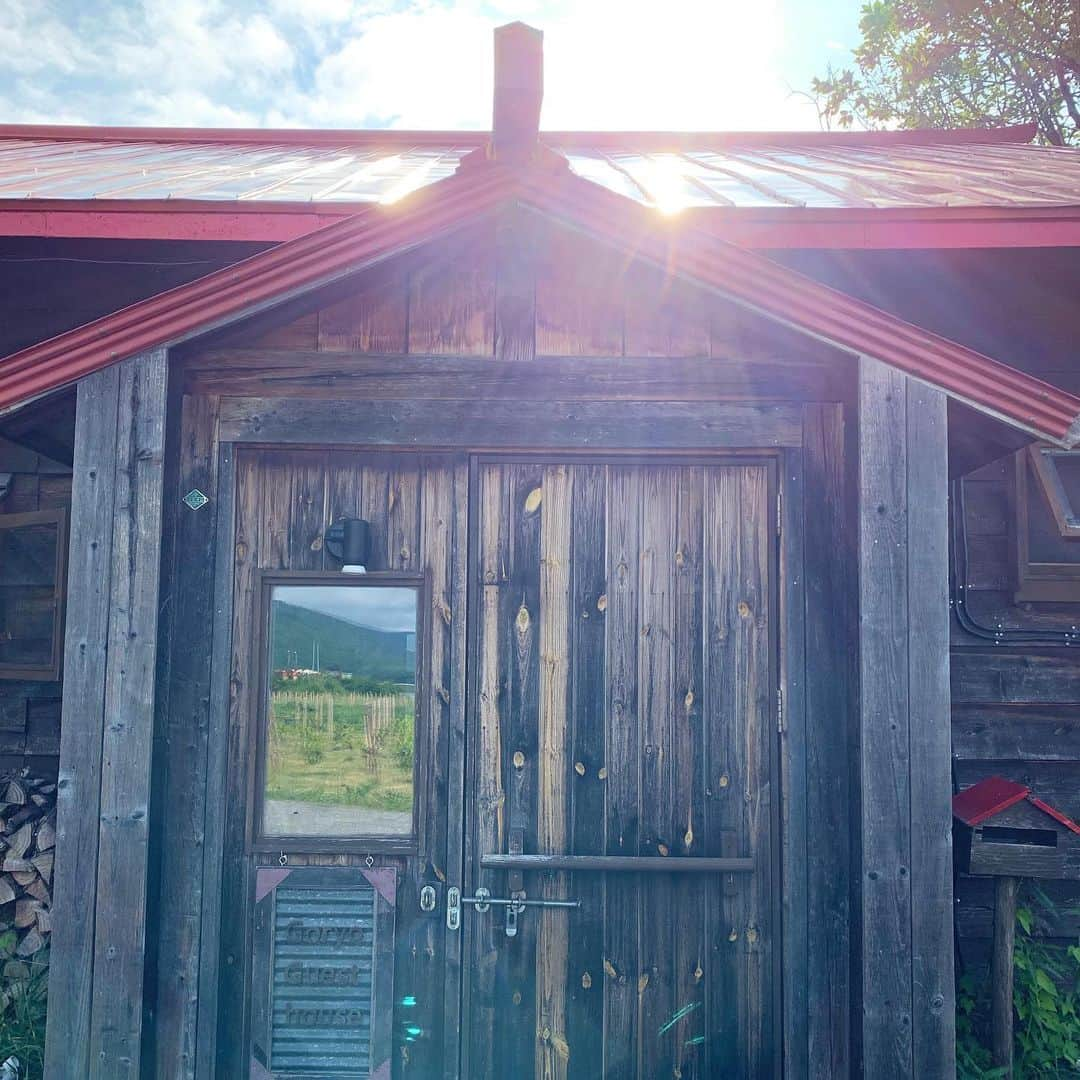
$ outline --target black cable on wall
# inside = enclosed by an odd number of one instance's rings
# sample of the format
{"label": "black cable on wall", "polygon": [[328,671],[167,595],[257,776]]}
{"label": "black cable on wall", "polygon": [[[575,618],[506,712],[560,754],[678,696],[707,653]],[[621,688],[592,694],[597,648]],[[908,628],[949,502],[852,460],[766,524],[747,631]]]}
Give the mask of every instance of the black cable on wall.
{"label": "black cable on wall", "polygon": [[953,587],[952,606],[961,627],[974,637],[1001,645],[1034,644],[1055,647],[1080,645],[1080,632],[1073,630],[1062,630],[989,627],[979,622],[967,607],[969,553],[964,482],[962,477],[952,482],[953,522]]}

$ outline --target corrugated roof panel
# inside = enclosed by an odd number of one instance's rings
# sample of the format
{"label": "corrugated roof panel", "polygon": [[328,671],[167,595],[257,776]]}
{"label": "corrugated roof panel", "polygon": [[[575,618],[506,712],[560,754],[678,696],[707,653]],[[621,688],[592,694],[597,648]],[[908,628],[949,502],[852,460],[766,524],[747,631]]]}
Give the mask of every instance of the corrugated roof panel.
{"label": "corrugated roof panel", "polygon": [[[1080,152],[1004,141],[982,143],[959,131],[950,144],[948,134],[888,133],[884,136],[671,136],[667,147],[656,134],[577,133],[545,136],[557,150],[561,144],[575,174],[641,203],[671,210],[708,206],[846,208],[1080,206]],[[388,201],[451,174],[477,143],[473,135],[393,132],[379,133],[313,133],[307,145],[303,133],[267,131],[262,143],[251,133],[207,132],[203,142],[198,131],[172,142],[160,134],[142,141],[130,132],[100,137],[29,137],[10,127],[0,134],[0,199],[126,199],[328,204]]]}

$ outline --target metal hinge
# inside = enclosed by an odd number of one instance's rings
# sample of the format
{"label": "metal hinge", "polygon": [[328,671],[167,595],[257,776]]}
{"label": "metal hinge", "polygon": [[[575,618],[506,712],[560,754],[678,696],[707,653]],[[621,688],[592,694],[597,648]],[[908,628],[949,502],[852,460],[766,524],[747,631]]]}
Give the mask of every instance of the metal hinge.
{"label": "metal hinge", "polygon": [[784,734],[785,730],[784,721],[784,713],[783,690],[778,688],[777,691],[777,729],[780,734]]}
{"label": "metal hinge", "polygon": [[780,536],[782,532],[782,493],[778,491],[776,498],[776,532],[777,536]]}

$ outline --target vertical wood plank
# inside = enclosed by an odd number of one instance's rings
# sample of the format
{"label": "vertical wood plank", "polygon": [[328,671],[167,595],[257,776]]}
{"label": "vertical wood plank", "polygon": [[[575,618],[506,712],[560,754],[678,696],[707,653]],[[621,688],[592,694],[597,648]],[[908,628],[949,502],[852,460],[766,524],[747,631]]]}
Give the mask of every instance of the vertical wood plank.
{"label": "vertical wood plank", "polygon": [[627,356],[684,357],[707,357],[710,353],[710,326],[709,295],[650,265],[636,263],[628,270],[624,296],[625,352]]}
{"label": "vertical wood plank", "polygon": [[90,1077],[110,1078],[139,1075],[143,1017],[150,792],[160,571],[167,363],[164,349],[123,362],[119,368],[114,523],[105,688],[98,868],[99,893],[96,912]]}
{"label": "vertical wood plank", "polygon": [[[502,665],[510,659],[499,646],[509,557],[508,544],[509,502],[507,468],[498,464],[480,466],[477,491],[479,600],[476,693],[477,739],[469,761],[469,790],[475,793],[470,840],[470,854],[461,883],[462,890],[474,887],[471,876],[482,852],[505,850],[505,793],[502,770],[504,725],[508,701]],[[471,969],[463,1005],[469,1033],[463,1048],[463,1075],[493,1076],[496,1015],[495,989],[498,946],[492,920],[466,919],[462,927]],[[474,879],[490,888],[497,884],[493,874],[486,873]]]}
{"label": "vertical wood plank", "polygon": [[[808,1031],[808,1059],[810,1075],[846,1075],[850,1069],[851,1006],[850,1002],[851,968],[850,893],[853,802],[848,771],[837,763],[848,761],[856,751],[849,720],[852,683],[848,654],[849,599],[857,573],[845,502],[845,426],[841,406],[813,404],[804,409],[804,453],[806,509],[798,530],[805,546],[805,775],[806,803],[807,945],[809,957],[804,984],[809,1004]],[[795,709],[786,701],[786,711],[795,723]],[[786,741],[794,749],[794,727]],[[790,530],[784,542],[793,542]]]}
{"label": "vertical wood plank", "polygon": [[403,260],[394,260],[389,264],[361,277],[351,295],[320,310],[318,314],[318,350],[393,354],[407,351],[407,278]]}
{"label": "vertical wood plank", "polygon": [[203,834],[204,846],[202,861],[203,899],[200,919],[196,1056],[196,1076],[210,1075],[216,1058],[223,867],[225,814],[220,811],[225,802],[232,666],[232,629],[235,485],[235,458],[231,446],[219,446],[217,457],[217,507],[212,601],[211,658],[209,689],[209,718]]}
{"label": "vertical wood plank", "polygon": [[721,972],[711,984],[720,991],[710,1010],[716,1026],[712,1033],[717,1062],[739,1074],[757,1075],[771,1054],[771,865],[770,717],[768,551],[768,474],[763,466],[710,468],[706,475],[706,595],[713,603],[705,625],[709,640],[708,672],[713,733],[710,784],[716,813],[710,832],[710,844],[730,844],[733,850],[754,854],[755,870],[724,890],[723,910],[726,940],[721,940]]}
{"label": "vertical wood plank", "polygon": [[497,216],[495,234],[496,258],[495,307],[495,359],[507,361],[532,361],[536,356],[535,248],[537,223],[534,218],[514,203],[502,209]]}
{"label": "vertical wood plank", "polygon": [[[462,884],[464,875],[466,786],[466,706],[468,627],[472,616],[468,599],[469,512],[470,500],[476,494],[470,491],[470,471],[468,462],[462,458],[452,464],[448,531],[450,536],[449,579],[447,602],[450,609],[449,626],[449,702],[446,719],[444,760],[446,764],[447,814],[445,841],[446,884]],[[463,935],[445,933],[444,1047],[442,1069],[443,1080],[456,1080],[459,1074],[463,1021],[462,975]]]}
{"label": "vertical wood plank", "polygon": [[[805,539],[806,533],[804,463],[805,449],[787,452],[783,462],[782,503],[782,538],[780,549],[781,688],[783,697],[783,728],[781,740],[781,815],[783,895],[783,986],[785,1075],[794,1080],[809,1080],[810,977],[808,907],[808,835],[809,829],[807,767],[808,748],[806,705],[807,651],[806,617],[807,613]],[[804,409],[804,447],[811,421],[807,413]]]}
{"label": "vertical wood plank", "polygon": [[[355,455],[342,452],[332,452],[328,455],[327,468],[327,487],[328,525],[344,518],[362,518],[362,471],[358,466]],[[327,568],[336,568],[336,563],[324,554],[324,562]]]}
{"label": "vertical wood plank", "polygon": [[323,536],[326,520],[326,479],[325,456],[310,453],[295,456],[285,467],[288,489],[292,492],[284,539],[287,550],[287,566],[295,570],[319,570],[323,564]]}
{"label": "vertical wood plank", "polygon": [[[678,824],[674,814],[677,788],[673,771],[674,746],[672,689],[674,670],[677,493],[675,469],[654,466],[644,474],[640,574],[640,627],[638,657],[638,693],[642,747],[641,790],[642,852],[666,858],[675,849]],[[674,1014],[673,965],[675,944],[673,880],[661,874],[643,889],[638,996],[641,1049],[637,1075],[647,1077],[672,1074],[677,1063],[672,1029],[665,1027]]]}
{"label": "vertical wood plank", "polygon": [[[155,1076],[181,1079],[195,1076],[203,883],[201,855],[205,842],[207,756],[218,505],[217,396],[184,397],[181,404],[177,473],[167,492],[175,529],[174,557],[163,562],[167,575],[162,582],[162,606],[170,615],[168,680],[158,693],[169,695],[157,708],[164,736],[161,811],[160,899],[155,1040]],[[195,512],[180,501],[192,489],[203,491],[211,500]],[[190,853],[191,862],[177,853]]]}
{"label": "vertical wood plank", "polygon": [[[248,768],[253,756],[249,702],[255,684],[251,635],[246,631],[254,617],[253,596],[255,576],[260,558],[260,517],[263,510],[261,464],[256,452],[246,451],[231,459],[236,481],[230,525],[218,534],[228,541],[228,574],[220,565],[215,589],[215,661],[211,675],[215,718],[210,750],[223,753],[209,779],[207,795],[208,822],[214,805],[222,806],[207,851],[207,891],[214,877],[220,875],[220,906],[205,910],[203,934],[218,942],[218,956],[208,964],[205,949],[200,979],[200,1063],[222,1075],[242,1075],[247,1048],[245,1022],[247,918],[235,914],[246,912],[250,893],[245,843],[248,790]],[[219,984],[219,998],[225,1006],[208,1015],[205,995]],[[220,869],[211,868],[211,858],[217,853]],[[222,492],[228,493],[224,468],[221,479]],[[215,1051],[209,1061],[203,1047]],[[212,985],[210,972],[219,977]]]}
{"label": "vertical wood plank", "polygon": [[[390,465],[387,484],[386,561],[390,569],[428,574],[431,608],[427,615],[428,639],[420,653],[427,668],[426,699],[418,705],[422,722],[415,736],[415,753],[419,765],[417,798],[421,814],[417,856],[402,860],[398,894],[401,898],[396,931],[395,998],[410,997],[416,1002],[404,1016],[399,1010],[397,1030],[402,1049],[399,1065],[402,1077],[437,1075],[443,1057],[445,919],[420,916],[416,900],[424,883],[445,881],[446,785],[446,725],[450,695],[450,622],[453,614],[449,604],[452,541],[450,496],[452,477],[447,461],[401,454]],[[404,1028],[410,1024],[421,1029],[421,1034],[406,1042]]]}
{"label": "vertical wood plank", "polygon": [[[566,853],[568,831],[568,711],[570,619],[570,555],[574,477],[569,465],[547,466],[543,476],[543,508],[540,539],[540,598],[537,777],[537,851],[541,853]],[[570,1055],[566,1027],[566,990],[569,913],[564,909],[540,909],[536,961],[536,1077],[540,1080],[566,1080]],[[541,880],[541,895],[550,899],[566,896],[567,874],[552,874]]]}
{"label": "vertical wood plank", "polygon": [[[502,744],[504,784],[506,795],[505,845],[511,829],[522,829],[524,851],[538,851],[538,779],[540,684],[542,662],[540,636],[545,614],[541,582],[541,537],[546,513],[545,469],[539,465],[509,466],[509,575],[499,616],[508,694]],[[539,919],[520,918],[517,937],[508,940],[502,932],[502,918],[497,915],[490,919],[498,943],[500,980],[496,985],[496,1010],[501,1012],[496,1051],[496,1075],[509,1075],[536,1056],[537,950]],[[500,874],[491,879],[492,890],[505,888],[505,878]]]}
{"label": "vertical wood plank", "polygon": [[492,355],[494,350],[495,328],[495,275],[494,248],[489,229],[477,229],[462,241],[455,239],[453,252],[413,267],[410,277],[408,317],[408,352],[425,354]]}
{"label": "vertical wood plank", "polygon": [[[570,675],[571,713],[571,821],[570,850],[575,854],[604,855],[604,783],[599,774],[606,760],[605,731],[605,694],[606,672],[604,650],[606,591],[605,465],[576,465],[574,477],[571,553]],[[603,1067],[603,1029],[604,975],[603,962],[604,876],[582,873],[571,880],[572,893],[583,905],[570,917],[567,974],[567,1039],[573,1076],[601,1076]]]}
{"label": "vertical wood plank", "polygon": [[[683,856],[696,855],[704,851],[706,769],[703,728],[703,593],[704,469],[698,465],[678,469],[674,599],[674,679],[671,690],[674,790],[672,796],[677,845],[672,851]],[[711,883],[691,874],[677,877],[674,884],[674,1011],[666,1035],[673,1040],[676,1065],[685,1080],[706,1080],[705,1013],[705,979],[709,961],[710,944],[706,934],[706,905]]]}
{"label": "vertical wood plank", "polygon": [[119,370],[115,365],[79,381],[76,417],[68,580],[82,585],[72,589],[67,604],[60,760],[57,801],[57,832],[49,994],[50,1004],[46,1036],[46,1071],[50,1077],[80,1079],[88,1076],[93,972],[95,912],[94,889],[86,886],[97,881],[100,781],[112,551]]}
{"label": "vertical wood plank", "polygon": [[860,717],[861,769],[862,1036],[864,1067],[867,1076],[912,1076],[911,808],[909,702],[909,551],[907,489],[908,456],[906,378],[879,362],[864,358],[860,361],[859,404]]}
{"label": "vertical wood plank", "polygon": [[387,568],[406,573],[417,572],[422,564],[421,559],[437,556],[437,552],[425,548],[422,553],[420,544],[421,532],[421,513],[420,496],[421,492],[420,459],[412,456],[401,461],[390,473],[388,489],[387,551],[386,562]]}
{"label": "vertical wood plank", "polygon": [[390,476],[385,457],[363,465],[361,482],[362,502],[361,517],[369,522],[370,549],[368,571],[389,570],[388,552],[389,548]]}
{"label": "vertical wood plank", "polygon": [[536,287],[536,351],[538,355],[622,356],[624,343],[623,299],[620,287],[627,261],[623,256],[575,233],[559,228],[546,229],[544,253],[537,268]]}
{"label": "vertical wood plank", "polygon": [[[735,670],[731,562],[737,555],[734,542],[739,506],[725,506],[721,486],[722,469],[712,468],[705,471],[703,500],[704,510],[703,561],[704,596],[703,755],[706,771],[703,838],[705,855],[716,856],[736,854],[743,814],[737,801],[740,782],[734,697],[737,679],[746,675]],[[738,950],[744,927],[740,918],[745,886],[736,880],[722,884],[710,879],[706,886],[706,937],[712,951],[707,965],[705,999],[706,1069],[707,1075],[737,1075],[744,1047],[740,1041],[738,991]]]}
{"label": "vertical wood plank", "polygon": [[[608,676],[606,712],[606,855],[640,855],[641,742],[638,698],[639,572],[641,539],[642,469],[630,465],[609,468],[607,497],[608,587],[606,602],[606,657]],[[611,875],[606,882],[604,946],[605,998],[604,1075],[633,1076],[639,1059],[638,981],[641,974],[639,950],[642,887],[636,875]]]}
{"label": "vertical wood plank", "polygon": [[907,399],[908,612],[911,791],[911,855],[909,876],[912,893],[912,1025],[914,1074],[929,1080],[947,1080],[955,1075],[955,1002],[953,978],[953,937],[950,684],[949,643],[947,404],[945,394],[907,379]]}

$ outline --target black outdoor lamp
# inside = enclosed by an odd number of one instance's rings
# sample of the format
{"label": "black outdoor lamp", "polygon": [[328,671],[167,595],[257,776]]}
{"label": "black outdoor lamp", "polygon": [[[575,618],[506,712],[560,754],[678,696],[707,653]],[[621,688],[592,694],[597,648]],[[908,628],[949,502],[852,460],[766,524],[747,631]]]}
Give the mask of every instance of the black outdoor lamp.
{"label": "black outdoor lamp", "polygon": [[348,573],[365,573],[369,555],[370,543],[370,523],[364,519],[342,518],[332,524],[324,536],[325,547],[331,556],[342,563],[342,571]]}

